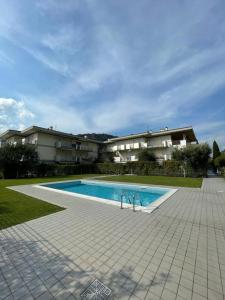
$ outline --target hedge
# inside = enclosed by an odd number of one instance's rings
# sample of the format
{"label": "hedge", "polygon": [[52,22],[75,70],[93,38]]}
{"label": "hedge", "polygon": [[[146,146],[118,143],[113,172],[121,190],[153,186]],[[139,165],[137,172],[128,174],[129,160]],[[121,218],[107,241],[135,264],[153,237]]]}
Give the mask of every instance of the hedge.
{"label": "hedge", "polygon": [[[179,162],[175,161],[165,161],[161,166],[156,162],[129,162],[125,164],[123,163],[100,163],[96,164],[96,169],[97,173],[104,174],[125,174],[148,175],[158,175],[184,177],[184,169]],[[185,175],[188,177],[201,177],[206,175],[207,170],[194,170],[189,167],[185,167]]]}
{"label": "hedge", "polygon": [[68,164],[50,164],[42,163],[38,165],[35,172],[38,177],[53,176],[75,175],[80,174],[87,174],[94,173],[95,167],[95,165],[93,164],[76,164],[72,165]]}
{"label": "hedge", "polygon": [[[43,177],[46,176],[57,176],[83,174],[125,174],[148,175],[158,175],[184,177],[184,169],[179,162],[175,161],[165,161],[161,166],[156,162],[139,162],[117,163],[106,163],[84,164],[67,165],[61,164],[46,164],[42,163],[37,166],[35,174],[37,176]],[[199,177],[206,176],[206,170],[194,170],[187,167],[185,170],[185,175],[188,177]]]}

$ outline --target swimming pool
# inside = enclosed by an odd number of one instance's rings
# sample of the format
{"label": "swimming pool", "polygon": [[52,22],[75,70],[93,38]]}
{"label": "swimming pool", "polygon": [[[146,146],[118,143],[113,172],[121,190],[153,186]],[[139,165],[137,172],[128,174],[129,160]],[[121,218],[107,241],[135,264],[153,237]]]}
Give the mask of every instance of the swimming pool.
{"label": "swimming pool", "polygon": [[75,180],[77,181],[62,182],[43,184],[39,185],[39,187],[56,190],[59,192],[68,194],[82,198],[86,198],[110,204],[119,205],[121,204],[121,197],[123,202],[124,207],[128,207],[133,205],[134,201],[136,208],[140,210],[151,211],[160,205],[174,193],[176,192],[176,189],[163,188],[129,184],[121,184],[87,180]]}

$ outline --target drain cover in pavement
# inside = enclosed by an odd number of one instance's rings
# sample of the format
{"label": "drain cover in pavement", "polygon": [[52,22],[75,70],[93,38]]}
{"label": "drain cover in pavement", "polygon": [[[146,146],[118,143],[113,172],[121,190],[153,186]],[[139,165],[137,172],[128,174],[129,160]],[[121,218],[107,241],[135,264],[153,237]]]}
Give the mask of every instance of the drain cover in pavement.
{"label": "drain cover in pavement", "polygon": [[82,300],[92,300],[90,299],[97,300],[103,300],[108,299],[112,292],[111,289],[110,289],[97,279],[95,279],[81,295],[80,294]]}

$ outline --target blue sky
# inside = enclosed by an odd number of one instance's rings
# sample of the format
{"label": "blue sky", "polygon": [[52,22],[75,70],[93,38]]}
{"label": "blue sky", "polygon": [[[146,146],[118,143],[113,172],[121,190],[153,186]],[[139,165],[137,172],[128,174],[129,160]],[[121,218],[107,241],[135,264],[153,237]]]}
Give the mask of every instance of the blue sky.
{"label": "blue sky", "polygon": [[34,124],[47,127],[54,125],[57,129],[75,133],[90,132],[105,132],[118,135],[144,131],[148,129],[158,130],[166,125],[170,128],[193,125],[199,140],[210,142],[215,138],[223,149],[225,146],[225,7],[224,0],[168,1],[139,0],[110,0],[106,1],[94,0],[32,0],[1,0],[0,5],[1,16],[0,22],[0,131],[10,128],[20,129]]}

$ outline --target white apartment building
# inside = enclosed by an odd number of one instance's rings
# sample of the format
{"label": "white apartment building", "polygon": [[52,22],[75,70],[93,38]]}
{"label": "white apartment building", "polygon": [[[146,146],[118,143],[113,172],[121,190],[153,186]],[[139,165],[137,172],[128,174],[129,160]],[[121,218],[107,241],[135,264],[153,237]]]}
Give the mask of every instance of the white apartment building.
{"label": "white apartment building", "polygon": [[114,153],[114,162],[120,162],[137,161],[140,150],[145,149],[149,149],[154,153],[156,157],[159,162],[165,160],[171,159],[173,150],[176,148],[184,148],[189,144],[198,142],[195,135],[194,131],[192,127],[188,127],[173,129],[169,129],[166,127],[157,132],[148,131],[143,133],[124,136],[116,138],[112,138],[105,142],[107,145],[107,151]]}
{"label": "white apartment building", "polygon": [[13,130],[8,130],[0,135],[1,145],[6,143],[15,144],[17,143],[28,144],[34,147],[38,153],[40,161],[49,163],[53,162],[64,163],[77,163],[94,162],[98,157],[100,152],[107,153],[111,153],[116,163],[121,163],[138,160],[138,153],[143,149],[149,149],[153,151],[158,161],[171,159],[172,153],[175,148],[182,148],[192,143],[197,143],[197,140],[194,131],[192,127],[188,127],[173,129],[166,128],[157,132],[148,131],[143,133],[135,134],[109,139],[104,142],[79,137],[76,135],[53,130],[53,128],[44,128],[36,126],[33,126],[21,131]]}

